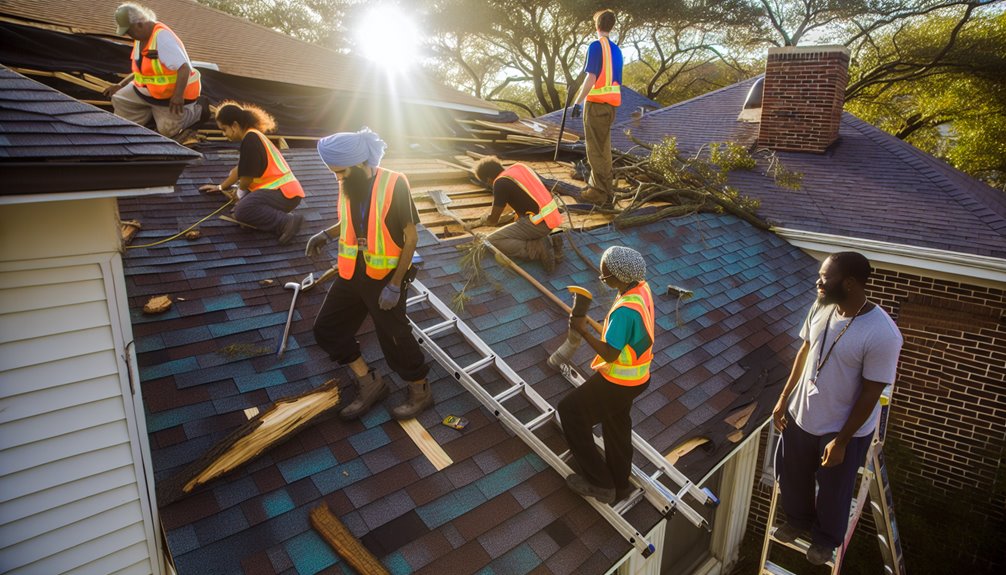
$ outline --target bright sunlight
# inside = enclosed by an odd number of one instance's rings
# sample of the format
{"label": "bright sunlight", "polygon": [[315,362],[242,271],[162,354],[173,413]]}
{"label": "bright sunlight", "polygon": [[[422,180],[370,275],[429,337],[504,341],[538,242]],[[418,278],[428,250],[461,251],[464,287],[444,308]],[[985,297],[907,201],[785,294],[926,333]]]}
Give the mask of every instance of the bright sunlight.
{"label": "bright sunlight", "polygon": [[412,65],[418,60],[420,47],[420,36],[419,29],[409,16],[399,6],[383,5],[369,10],[356,28],[356,42],[363,56],[390,71],[401,71]]}

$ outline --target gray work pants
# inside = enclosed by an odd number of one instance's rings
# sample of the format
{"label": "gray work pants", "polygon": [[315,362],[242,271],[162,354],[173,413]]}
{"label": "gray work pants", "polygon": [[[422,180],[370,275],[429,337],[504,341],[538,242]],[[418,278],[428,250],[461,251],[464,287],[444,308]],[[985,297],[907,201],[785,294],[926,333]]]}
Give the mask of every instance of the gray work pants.
{"label": "gray work pants", "polygon": [[511,259],[541,261],[551,247],[548,236],[551,231],[547,225],[543,223],[539,225],[534,224],[526,217],[520,217],[517,221],[500,228],[488,236],[487,240]]}
{"label": "gray work pants", "polygon": [[134,84],[129,84],[115,93],[111,99],[115,115],[144,127],[153,118],[158,132],[167,137],[173,137],[179,134],[182,130],[191,126],[198,122],[202,112],[202,106],[197,102],[185,104],[182,114],[172,113],[167,105],[163,106],[152,104],[139,96],[138,90],[149,97],[149,92],[144,88],[137,88]]}

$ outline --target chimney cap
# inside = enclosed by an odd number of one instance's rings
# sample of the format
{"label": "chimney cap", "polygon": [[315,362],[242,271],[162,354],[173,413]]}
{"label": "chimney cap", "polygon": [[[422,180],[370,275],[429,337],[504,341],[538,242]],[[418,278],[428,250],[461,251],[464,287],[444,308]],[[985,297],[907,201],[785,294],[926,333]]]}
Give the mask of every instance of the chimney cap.
{"label": "chimney cap", "polygon": [[768,56],[804,54],[817,53],[841,53],[848,57],[851,53],[848,47],[841,45],[808,45],[804,46],[792,46],[772,47],[768,49]]}

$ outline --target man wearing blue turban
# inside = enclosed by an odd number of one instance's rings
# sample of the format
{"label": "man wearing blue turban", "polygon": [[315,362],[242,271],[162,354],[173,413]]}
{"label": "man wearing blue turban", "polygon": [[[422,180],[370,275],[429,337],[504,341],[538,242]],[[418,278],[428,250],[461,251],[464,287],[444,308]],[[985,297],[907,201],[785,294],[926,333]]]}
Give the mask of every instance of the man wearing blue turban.
{"label": "man wearing blue turban", "polygon": [[343,420],[357,419],[388,394],[388,387],[379,373],[370,368],[362,356],[355,334],[368,315],[372,318],[380,345],[390,368],[408,383],[407,402],[393,409],[391,414],[398,419],[412,419],[434,403],[427,379],[428,367],[423,353],[412,333],[405,312],[410,266],[418,239],[416,228],[418,217],[406,177],[402,174],[379,167],[387,145],[375,133],[365,128],[358,132],[337,133],[319,140],[318,153],[339,182],[339,222],[311,237],[306,248],[307,255],[318,254],[331,238],[338,238],[338,274],[316,318],[313,329],[316,341],[336,362],[349,365],[357,381],[356,399],[338,413]]}

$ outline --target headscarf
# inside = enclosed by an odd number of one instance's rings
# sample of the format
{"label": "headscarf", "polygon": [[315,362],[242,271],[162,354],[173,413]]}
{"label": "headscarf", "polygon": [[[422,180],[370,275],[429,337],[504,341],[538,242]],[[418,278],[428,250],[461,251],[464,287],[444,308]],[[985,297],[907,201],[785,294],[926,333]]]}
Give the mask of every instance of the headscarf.
{"label": "headscarf", "polygon": [[623,246],[611,246],[601,256],[601,264],[607,268],[608,272],[621,281],[627,283],[640,282],[645,279],[646,264],[642,255],[637,251],[631,248]]}
{"label": "headscarf", "polygon": [[372,168],[378,167],[388,145],[379,136],[368,128],[364,128],[357,132],[345,132],[333,134],[321,139],[317,144],[318,153],[325,164],[330,166],[349,167],[365,162]]}

